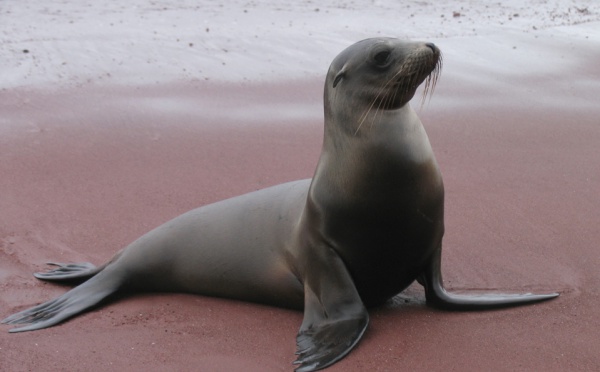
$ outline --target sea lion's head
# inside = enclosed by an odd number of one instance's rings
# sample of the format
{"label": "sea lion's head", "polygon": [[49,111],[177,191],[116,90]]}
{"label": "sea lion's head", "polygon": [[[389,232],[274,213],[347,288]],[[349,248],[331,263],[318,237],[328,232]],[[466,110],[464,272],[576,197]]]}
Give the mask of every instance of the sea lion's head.
{"label": "sea lion's head", "polygon": [[340,53],[333,61],[328,72],[325,87],[325,95],[326,115],[337,114],[336,110],[359,110],[365,113],[374,113],[380,110],[392,110],[400,108],[409,102],[414,95],[419,85],[426,81],[424,95],[433,90],[440,72],[442,62],[440,50],[433,43],[415,42],[405,41],[393,38],[373,38],[357,42]]}

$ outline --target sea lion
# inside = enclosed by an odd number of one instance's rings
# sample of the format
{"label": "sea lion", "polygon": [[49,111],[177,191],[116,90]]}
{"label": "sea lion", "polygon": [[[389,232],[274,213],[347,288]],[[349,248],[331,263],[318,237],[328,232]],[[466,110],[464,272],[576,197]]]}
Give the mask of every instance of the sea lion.
{"label": "sea lion", "polygon": [[419,85],[425,81],[425,92],[434,87],[441,68],[441,53],[435,45],[388,38],[377,38],[360,41],[341,52],[333,61],[327,74],[324,92],[325,127],[322,151],[313,178],[279,185],[195,209],[172,220],[142,236],[101,267],[90,264],[53,264],[56,268],[48,272],[33,274],[40,279],[53,281],[88,280],[55,299],[3,319],[6,324],[29,324],[10,332],[30,331],[52,326],[93,306],[118,291],[174,291],[226,297],[300,309],[304,309],[304,318],[297,336],[297,371],[311,371],[325,368],[345,356],[358,342],[368,325],[369,318],[366,308],[379,305],[403,290],[416,280],[425,287],[427,304],[444,309],[482,309],[523,304],[555,298],[559,293],[471,296],[451,294],[445,291],[440,271],[444,196],[442,177],[423,126],[409,103]]}

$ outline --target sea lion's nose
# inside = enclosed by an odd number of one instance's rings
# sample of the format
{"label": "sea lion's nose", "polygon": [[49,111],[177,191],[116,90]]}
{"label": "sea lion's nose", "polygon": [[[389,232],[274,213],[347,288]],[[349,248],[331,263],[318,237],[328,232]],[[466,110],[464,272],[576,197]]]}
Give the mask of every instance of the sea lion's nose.
{"label": "sea lion's nose", "polygon": [[436,51],[437,48],[434,43],[433,43],[427,42],[429,43],[424,44],[428,47],[433,51]]}

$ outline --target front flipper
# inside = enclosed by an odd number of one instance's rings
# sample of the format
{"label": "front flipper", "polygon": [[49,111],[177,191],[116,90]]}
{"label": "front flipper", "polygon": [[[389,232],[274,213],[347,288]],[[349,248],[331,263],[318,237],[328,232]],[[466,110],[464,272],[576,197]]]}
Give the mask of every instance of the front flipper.
{"label": "front flipper", "polygon": [[458,295],[447,292],[443,286],[443,281],[441,271],[441,247],[434,255],[429,263],[427,268],[417,281],[425,287],[427,305],[446,310],[473,310],[490,309],[523,305],[548,300],[559,296],[559,293],[541,294],[534,294],[530,293],[520,294],[491,294],[469,295]]}
{"label": "front flipper", "polygon": [[358,342],[366,329],[369,319],[368,314],[361,300],[350,275],[340,257],[330,247],[320,247],[319,251],[311,254],[310,261],[305,261],[304,268],[304,282],[305,296],[304,317],[302,325],[297,336],[297,353],[298,357],[294,364],[301,365],[295,370],[300,372],[320,370],[336,362],[346,356]]}

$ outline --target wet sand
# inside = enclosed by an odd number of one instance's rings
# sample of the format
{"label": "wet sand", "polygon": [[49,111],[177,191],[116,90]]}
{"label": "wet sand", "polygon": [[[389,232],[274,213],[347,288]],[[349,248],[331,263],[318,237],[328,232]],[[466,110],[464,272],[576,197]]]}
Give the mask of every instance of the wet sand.
{"label": "wet sand", "polygon": [[[502,39],[470,38],[467,46],[457,39],[435,40],[447,56],[442,78],[432,99],[419,110],[443,173],[446,187],[446,228],[443,269],[446,285],[455,291],[472,290],[562,292],[557,300],[525,307],[483,312],[442,312],[425,307],[422,289],[417,284],[383,308],[371,310],[371,325],[357,348],[330,371],[567,370],[595,370],[599,364],[600,297],[599,255],[600,185],[600,76],[598,39],[584,36],[598,24],[577,29],[571,37],[563,28],[556,37],[505,34]],[[308,77],[269,83],[186,81],[148,85],[87,84],[64,87],[33,86],[4,88],[0,94],[0,318],[64,293],[68,287],[44,283],[31,277],[49,261],[89,261],[99,265],[140,235],[167,220],[197,206],[286,181],[310,177],[318,159],[322,136],[321,102],[323,78]],[[294,355],[296,333],[303,317],[300,312],[228,300],[179,294],[146,294],[118,299],[53,328],[19,334],[0,332],[0,369],[10,371],[113,370],[290,371]],[[475,49],[492,39],[494,52],[506,60],[486,65],[484,57],[458,59],[456,48]],[[500,68],[501,64],[525,66],[538,54],[544,57],[528,69]]]}

